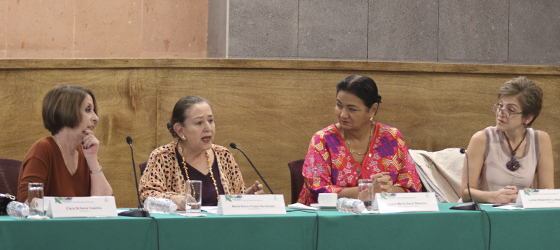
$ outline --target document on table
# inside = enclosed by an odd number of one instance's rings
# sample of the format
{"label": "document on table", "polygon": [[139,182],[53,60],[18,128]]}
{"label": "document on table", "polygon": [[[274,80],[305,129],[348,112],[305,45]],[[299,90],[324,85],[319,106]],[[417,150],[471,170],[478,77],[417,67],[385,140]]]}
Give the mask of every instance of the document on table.
{"label": "document on table", "polygon": [[219,207],[215,206],[202,206],[201,208],[202,210],[207,212],[208,213],[213,214],[217,214],[217,208]]}

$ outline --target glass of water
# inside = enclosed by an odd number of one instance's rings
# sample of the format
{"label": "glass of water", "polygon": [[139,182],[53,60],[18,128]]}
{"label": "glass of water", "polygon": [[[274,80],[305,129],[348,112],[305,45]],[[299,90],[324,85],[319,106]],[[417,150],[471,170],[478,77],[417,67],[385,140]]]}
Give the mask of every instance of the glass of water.
{"label": "glass of water", "polygon": [[365,206],[368,211],[372,211],[372,207],[374,199],[373,180],[371,179],[359,179],[358,181],[359,191],[358,198],[363,202]]}
{"label": "glass of water", "polygon": [[201,201],[202,197],[201,193],[202,189],[202,182],[199,180],[188,180],[186,183],[186,213],[191,214],[197,214],[201,213]]}
{"label": "glass of water", "polygon": [[36,216],[44,216],[44,204],[43,200],[44,196],[44,188],[43,183],[29,183],[28,186],[28,203],[30,210],[29,217]]}

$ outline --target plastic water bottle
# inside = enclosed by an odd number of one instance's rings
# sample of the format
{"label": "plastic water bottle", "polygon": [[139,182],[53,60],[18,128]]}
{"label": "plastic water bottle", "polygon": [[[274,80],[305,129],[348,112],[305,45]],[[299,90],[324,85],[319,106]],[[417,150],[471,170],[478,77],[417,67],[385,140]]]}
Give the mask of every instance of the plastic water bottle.
{"label": "plastic water bottle", "polygon": [[337,200],[336,207],[339,212],[345,212],[345,210],[342,204],[349,198],[340,198]]}
{"label": "plastic water bottle", "polygon": [[177,210],[177,206],[174,202],[169,199],[161,198],[148,197],[144,202],[144,208],[148,210],[151,213],[158,213],[169,214]]}
{"label": "plastic water bottle", "polygon": [[359,214],[364,210],[365,210],[365,206],[363,202],[362,201],[358,199],[345,198],[341,198],[337,200],[337,205],[336,203],[337,210],[344,213],[348,213]]}
{"label": "plastic water bottle", "polygon": [[12,217],[20,219],[26,219],[29,214],[30,210],[28,205],[27,204],[15,201],[11,201],[7,206],[7,213]]}

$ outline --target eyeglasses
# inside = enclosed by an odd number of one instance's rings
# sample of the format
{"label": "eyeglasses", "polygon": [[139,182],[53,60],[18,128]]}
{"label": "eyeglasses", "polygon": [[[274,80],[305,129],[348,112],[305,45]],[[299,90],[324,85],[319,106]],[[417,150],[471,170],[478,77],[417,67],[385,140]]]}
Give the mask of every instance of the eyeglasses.
{"label": "eyeglasses", "polygon": [[522,112],[515,112],[511,110],[508,109],[504,110],[504,108],[502,104],[498,103],[494,104],[493,105],[493,111],[497,116],[500,111],[504,111],[502,114],[504,118],[509,119],[510,116],[518,114],[522,114]]}

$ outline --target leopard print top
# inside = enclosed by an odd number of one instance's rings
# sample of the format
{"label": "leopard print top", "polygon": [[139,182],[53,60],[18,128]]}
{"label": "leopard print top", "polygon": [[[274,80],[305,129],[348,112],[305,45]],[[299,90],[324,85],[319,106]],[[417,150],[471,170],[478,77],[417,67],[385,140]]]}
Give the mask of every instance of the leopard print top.
{"label": "leopard print top", "polygon": [[[148,197],[165,198],[170,199],[171,196],[178,195],[185,195],[186,183],[177,160],[176,153],[177,142],[173,142],[156,149],[152,152],[147,163],[146,169],[141,178],[139,188],[141,199],[144,200]],[[213,145],[212,149],[215,153],[220,173],[220,178],[225,194],[244,194],[245,186],[240,170],[231,153],[227,148],[217,145]]]}

